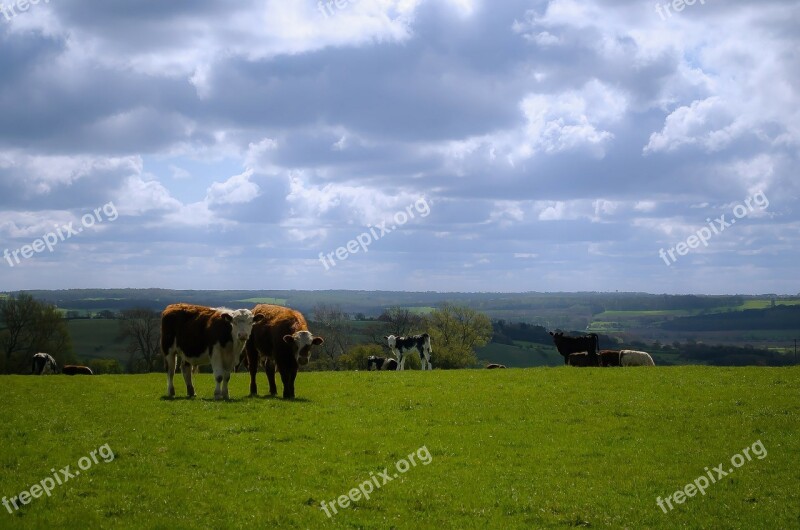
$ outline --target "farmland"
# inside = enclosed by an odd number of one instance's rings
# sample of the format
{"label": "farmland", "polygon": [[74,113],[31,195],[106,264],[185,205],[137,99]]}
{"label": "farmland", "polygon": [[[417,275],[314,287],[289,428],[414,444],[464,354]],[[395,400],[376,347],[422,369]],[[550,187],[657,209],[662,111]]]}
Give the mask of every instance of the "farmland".
{"label": "farmland", "polygon": [[[71,466],[105,443],[114,451],[114,461],[99,463],[12,514],[0,513],[2,528],[200,527],[293,528],[529,528],[582,526],[598,528],[790,528],[800,523],[800,495],[793,486],[800,480],[797,424],[800,419],[800,368],[730,368],[580,369],[556,368],[416,372],[327,372],[299,374],[297,400],[246,398],[247,378],[242,374],[233,377],[230,402],[210,401],[213,385],[210,375],[199,374],[198,397],[187,401],[179,384],[177,400],[164,400],[164,375],[98,376],[90,378],[5,376],[5,410],[18,411],[0,425],[0,439],[5,449],[0,456],[0,494],[11,498],[51,474],[49,470]],[[751,460],[665,514],[656,504],[657,497],[667,497],[720,463],[725,463],[760,440],[767,454]],[[424,446],[432,455],[428,464],[416,466],[329,518],[319,507],[343,495]]]}

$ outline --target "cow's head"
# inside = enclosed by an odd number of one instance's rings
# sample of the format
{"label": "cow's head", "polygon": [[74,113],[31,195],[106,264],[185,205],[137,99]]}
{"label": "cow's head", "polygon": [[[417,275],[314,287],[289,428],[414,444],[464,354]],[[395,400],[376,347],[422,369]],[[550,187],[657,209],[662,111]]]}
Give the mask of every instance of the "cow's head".
{"label": "cow's head", "polygon": [[308,331],[298,331],[291,335],[284,335],[283,339],[285,343],[293,345],[294,354],[298,364],[303,365],[308,364],[310,358],[312,346],[322,344],[324,341],[322,337],[314,337],[312,333]]}
{"label": "cow's head", "polygon": [[245,341],[249,338],[254,323],[263,320],[264,316],[260,314],[254,316],[250,310],[246,309],[231,310],[222,308],[218,309],[223,319],[231,324],[233,338],[241,341]]}
{"label": "cow's head", "polygon": [[396,342],[398,338],[394,335],[388,335],[390,336],[386,336],[382,337],[387,341],[390,350],[394,351],[396,348]]}

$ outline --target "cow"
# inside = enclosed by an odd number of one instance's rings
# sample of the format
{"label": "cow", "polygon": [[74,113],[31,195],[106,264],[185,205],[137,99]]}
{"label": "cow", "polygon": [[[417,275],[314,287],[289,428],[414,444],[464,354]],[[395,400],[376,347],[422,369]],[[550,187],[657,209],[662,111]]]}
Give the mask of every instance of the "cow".
{"label": "cow", "polygon": [[596,354],[591,354],[588,352],[575,352],[577,353],[572,353],[567,356],[567,365],[578,367],[599,367],[599,356]]}
{"label": "cow", "polygon": [[564,358],[565,364],[568,364],[568,356],[573,353],[586,352],[591,356],[596,355],[599,348],[599,340],[598,335],[593,333],[588,335],[577,337],[564,336],[563,332],[550,332],[557,350]]}
{"label": "cow", "polygon": [[601,350],[598,355],[599,359],[599,365],[602,367],[617,367],[621,366],[620,361],[620,350]]}
{"label": "cow", "polygon": [[393,358],[387,358],[375,356],[368,356],[367,362],[367,366],[369,371],[376,370],[396,370],[398,365],[397,361]]}
{"label": "cow", "polygon": [[246,345],[247,364],[250,374],[250,396],[257,396],[256,377],[259,365],[263,362],[268,380],[271,396],[277,395],[275,376],[276,367],[280,374],[283,386],[283,395],[285,399],[295,397],[295,381],[299,366],[308,364],[312,348],[325,342],[322,337],[315,337],[309,330],[304,316],[298,311],[286,307],[267,304],[259,304],[253,310],[253,314],[259,319],[253,327],[253,332]]}
{"label": "cow", "polygon": [[655,363],[649,353],[641,351],[629,350],[620,350],[620,365],[624,367],[627,366],[655,366]]}
{"label": "cow", "polygon": [[399,364],[397,370],[403,370],[407,356],[407,352],[414,349],[419,353],[422,370],[432,370],[432,366],[431,357],[432,353],[430,336],[426,333],[407,337],[398,337],[394,335],[384,336],[391,351],[397,358]]}
{"label": "cow", "polygon": [[53,357],[48,353],[35,353],[32,359],[32,374],[37,375],[47,375],[59,373],[58,365]]}
{"label": "cow", "polygon": [[503,369],[507,368],[505,365],[492,363],[493,364],[488,364],[486,367],[486,369]]}
{"label": "cow", "polygon": [[171,398],[175,396],[173,381],[178,357],[181,361],[181,370],[186,384],[188,397],[195,397],[195,391],[192,380],[192,375],[200,365],[211,364],[216,384],[214,395],[215,400],[229,399],[228,383],[232,372],[250,334],[254,324],[264,317],[255,317],[249,309],[213,308],[191,304],[179,303],[168,305],[162,313],[161,322],[161,351],[164,356],[168,380],[167,397]]}
{"label": "cow", "polygon": [[89,367],[85,366],[77,365],[64,365],[62,372],[65,375],[93,375],[93,371]]}

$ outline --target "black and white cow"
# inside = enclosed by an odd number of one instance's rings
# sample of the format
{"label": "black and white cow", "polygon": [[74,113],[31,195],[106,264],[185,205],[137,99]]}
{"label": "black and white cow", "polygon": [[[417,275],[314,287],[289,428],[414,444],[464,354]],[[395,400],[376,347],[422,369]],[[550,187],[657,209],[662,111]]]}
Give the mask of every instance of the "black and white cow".
{"label": "black and white cow", "polygon": [[392,335],[383,337],[387,342],[390,349],[397,358],[398,364],[398,370],[404,370],[404,366],[407,355],[410,350],[416,350],[420,356],[421,366],[422,370],[432,370],[431,357],[432,353],[430,337],[427,333],[406,337],[399,337]]}
{"label": "black and white cow", "polygon": [[368,360],[368,371],[377,370],[389,370],[396,371],[398,366],[397,360],[393,358],[387,358],[375,356],[369,356],[367,360]]}
{"label": "black and white cow", "polygon": [[32,373],[35,375],[41,375],[58,374],[58,366],[54,358],[50,355],[46,353],[37,353],[33,356],[32,363]]}

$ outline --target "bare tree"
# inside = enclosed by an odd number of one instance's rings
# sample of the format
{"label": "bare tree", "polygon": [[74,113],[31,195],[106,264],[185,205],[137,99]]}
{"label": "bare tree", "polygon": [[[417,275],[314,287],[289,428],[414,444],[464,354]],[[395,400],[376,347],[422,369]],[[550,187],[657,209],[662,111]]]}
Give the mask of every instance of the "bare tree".
{"label": "bare tree", "polygon": [[160,315],[155,311],[145,308],[135,308],[122,311],[120,323],[120,337],[128,341],[127,350],[130,355],[130,371],[136,371],[136,364],[141,365],[145,372],[153,372],[157,366],[157,361],[161,358],[160,343]]}
{"label": "bare tree", "polygon": [[37,301],[31,296],[25,293],[0,300],[0,350],[3,354],[3,372],[25,372],[29,370],[29,357],[40,351],[50,353],[62,365],[66,359],[70,362],[73,358],[71,341],[66,324],[59,311],[55,306]]}
{"label": "bare tree", "polygon": [[373,344],[377,344],[386,347],[386,340],[382,337],[392,334],[398,336],[405,336],[423,332],[424,325],[424,318],[408,309],[397,306],[393,306],[385,310],[378,318],[377,323],[370,325],[367,329],[367,334]]}
{"label": "bare tree", "polygon": [[324,338],[324,342],[318,348],[330,368],[339,370],[338,358],[349,349],[354,331],[348,314],[343,311],[339,305],[318,304],[312,308],[312,320],[318,329],[314,332]]}

